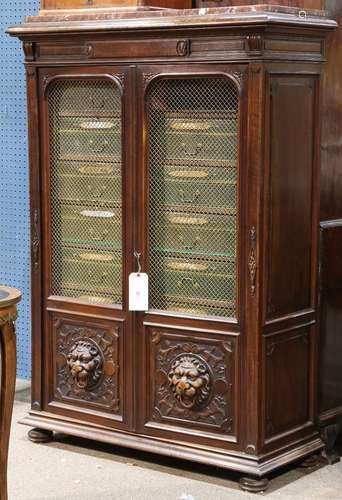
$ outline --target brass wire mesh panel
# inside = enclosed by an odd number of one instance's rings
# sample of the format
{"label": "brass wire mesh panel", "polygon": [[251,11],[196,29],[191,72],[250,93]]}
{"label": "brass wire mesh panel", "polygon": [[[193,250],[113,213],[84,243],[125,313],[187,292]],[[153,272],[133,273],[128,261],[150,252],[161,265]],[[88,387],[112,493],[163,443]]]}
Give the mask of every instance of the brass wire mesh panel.
{"label": "brass wire mesh panel", "polygon": [[150,303],[152,309],[209,316],[236,317],[237,269],[237,204],[238,122],[239,96],[235,85],[226,78],[161,79],[151,86],[148,102],[149,136],[149,245]]}
{"label": "brass wire mesh panel", "polygon": [[52,252],[51,263],[52,271],[51,294],[71,297],[94,303],[122,304],[122,241],[121,132],[121,96],[118,88],[112,82],[97,80],[60,80],[55,83],[49,94],[50,152],[51,213]]}

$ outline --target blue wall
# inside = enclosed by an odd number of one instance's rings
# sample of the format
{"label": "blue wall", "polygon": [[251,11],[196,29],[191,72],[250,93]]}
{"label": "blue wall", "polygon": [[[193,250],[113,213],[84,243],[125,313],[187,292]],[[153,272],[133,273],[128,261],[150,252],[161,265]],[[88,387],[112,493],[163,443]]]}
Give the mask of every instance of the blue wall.
{"label": "blue wall", "polygon": [[23,61],[23,56],[20,42],[7,36],[4,32],[9,25],[18,24],[25,15],[37,13],[39,9],[39,2],[35,0],[16,0],[12,2],[0,0],[0,22],[1,26],[0,39],[1,68],[0,81],[0,234],[0,283],[19,288],[23,293],[23,299],[19,307],[19,318],[17,324],[17,348],[18,368],[17,373],[19,378],[31,378],[31,330],[30,307],[30,253],[29,200],[27,146],[26,102]]}

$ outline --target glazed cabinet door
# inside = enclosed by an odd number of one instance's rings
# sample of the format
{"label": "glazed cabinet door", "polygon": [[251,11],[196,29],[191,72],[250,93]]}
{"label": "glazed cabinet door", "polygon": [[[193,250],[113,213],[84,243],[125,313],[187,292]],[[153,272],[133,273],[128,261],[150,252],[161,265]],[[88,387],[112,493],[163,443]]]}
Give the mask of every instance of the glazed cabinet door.
{"label": "glazed cabinet door", "polygon": [[131,384],[126,359],[130,342],[125,290],[128,270],[123,256],[131,252],[131,238],[127,219],[132,212],[130,200],[122,195],[130,182],[130,161],[127,153],[130,134],[126,133],[129,114],[126,108],[130,93],[128,69],[116,67],[81,70],[70,69],[44,70],[40,74],[41,92],[43,148],[42,169],[43,201],[43,230],[44,252],[43,264],[45,323],[45,360],[44,409],[87,419],[103,418],[119,426],[127,425],[131,394]]}
{"label": "glazed cabinet door", "polygon": [[240,265],[243,258],[241,250],[240,230],[243,214],[240,208],[241,170],[243,151],[240,138],[243,127],[242,97],[243,73],[239,67],[197,65],[193,67],[141,68],[140,82],[144,105],[141,114],[143,121],[144,176],[139,189],[139,220],[138,248],[141,253],[144,269],[149,275],[149,312],[137,314],[140,331],[139,341],[141,346],[139,403],[141,431],[170,439],[195,440],[211,443],[225,441],[231,445],[237,441],[238,427],[237,409],[239,386],[239,342],[243,321],[241,315],[241,280]]}

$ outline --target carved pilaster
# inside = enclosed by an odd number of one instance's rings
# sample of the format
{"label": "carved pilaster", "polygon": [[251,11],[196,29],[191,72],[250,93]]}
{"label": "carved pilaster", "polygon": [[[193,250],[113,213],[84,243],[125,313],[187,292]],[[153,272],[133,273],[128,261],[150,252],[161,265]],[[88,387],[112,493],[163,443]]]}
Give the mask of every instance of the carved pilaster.
{"label": "carved pilaster", "polygon": [[26,74],[27,78],[34,78],[36,75],[36,71],[35,67],[31,66],[27,66],[26,69]]}

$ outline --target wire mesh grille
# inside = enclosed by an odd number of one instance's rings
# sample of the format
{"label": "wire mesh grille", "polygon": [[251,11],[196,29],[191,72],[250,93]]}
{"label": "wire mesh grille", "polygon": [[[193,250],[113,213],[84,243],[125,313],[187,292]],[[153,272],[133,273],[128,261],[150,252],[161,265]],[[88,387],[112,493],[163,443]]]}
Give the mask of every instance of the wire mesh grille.
{"label": "wire mesh grille", "polygon": [[153,309],[211,316],[236,317],[237,273],[236,269],[237,241],[237,209],[238,117],[239,99],[236,87],[225,78],[195,78],[190,79],[163,79],[152,85],[149,96],[149,167],[150,171],[149,230],[149,265],[151,289],[150,304]]}
{"label": "wire mesh grille", "polygon": [[60,80],[53,87],[49,95],[51,205],[52,258],[51,292],[55,295],[67,296],[93,303],[122,303],[122,244],[121,131],[121,96],[118,88],[110,82],[97,80]]}

